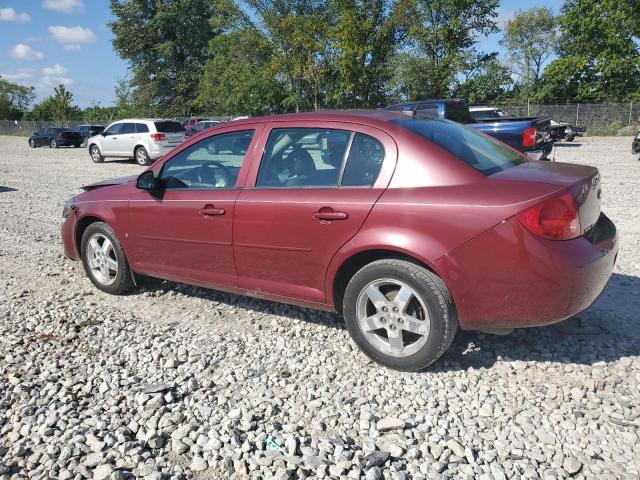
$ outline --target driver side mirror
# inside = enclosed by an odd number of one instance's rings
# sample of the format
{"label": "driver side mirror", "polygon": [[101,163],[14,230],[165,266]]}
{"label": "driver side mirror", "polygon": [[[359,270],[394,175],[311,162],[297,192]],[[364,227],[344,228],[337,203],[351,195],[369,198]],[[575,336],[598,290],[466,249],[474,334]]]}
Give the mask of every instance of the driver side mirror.
{"label": "driver side mirror", "polygon": [[111,133],[112,132],[105,131],[103,133],[102,131],[102,136],[105,137],[110,135]]}
{"label": "driver side mirror", "polygon": [[150,192],[157,191],[160,186],[160,182],[155,176],[153,171],[146,171],[137,177],[136,188]]}

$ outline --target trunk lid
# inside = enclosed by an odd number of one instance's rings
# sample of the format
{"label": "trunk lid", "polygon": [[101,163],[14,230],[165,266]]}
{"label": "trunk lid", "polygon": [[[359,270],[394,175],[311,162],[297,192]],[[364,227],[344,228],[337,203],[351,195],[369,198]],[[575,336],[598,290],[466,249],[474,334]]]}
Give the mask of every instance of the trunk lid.
{"label": "trunk lid", "polygon": [[600,215],[602,194],[601,185],[601,178],[597,168],[584,165],[554,162],[531,161],[497,173],[491,176],[492,179],[517,182],[521,181],[541,183],[558,186],[560,190],[570,190],[578,209],[582,233],[588,232],[596,223]]}

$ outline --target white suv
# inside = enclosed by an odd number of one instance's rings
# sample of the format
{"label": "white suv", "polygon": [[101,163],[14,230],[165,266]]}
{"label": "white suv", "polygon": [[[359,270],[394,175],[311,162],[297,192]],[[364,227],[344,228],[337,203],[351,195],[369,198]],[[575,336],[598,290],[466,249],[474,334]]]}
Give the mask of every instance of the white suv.
{"label": "white suv", "polygon": [[166,119],[127,119],[117,121],[109,125],[103,132],[88,139],[87,143],[92,160],[97,163],[103,162],[105,157],[128,158],[133,158],[141,165],[148,165],[170,151],[185,140],[185,131],[180,122]]}

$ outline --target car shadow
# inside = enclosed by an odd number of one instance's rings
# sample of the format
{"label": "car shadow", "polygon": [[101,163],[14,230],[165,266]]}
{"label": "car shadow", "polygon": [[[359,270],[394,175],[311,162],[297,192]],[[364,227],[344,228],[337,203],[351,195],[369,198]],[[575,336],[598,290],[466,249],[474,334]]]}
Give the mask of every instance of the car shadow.
{"label": "car shadow", "polygon": [[[484,368],[488,368],[500,361],[530,361],[571,363],[592,365],[597,362],[611,362],[623,357],[640,355],[640,334],[635,326],[640,308],[640,278],[633,276],[613,274],[603,294],[591,307],[572,320],[551,326],[519,329],[508,335],[500,336],[471,331],[459,331],[452,345],[442,358],[425,372],[432,372]],[[343,318],[337,314],[198,287],[166,281],[154,280],[149,286],[143,287],[142,291],[161,293],[173,291],[192,297],[265,314],[282,316],[341,330],[346,329]]]}
{"label": "car shadow", "polygon": [[581,143],[563,142],[556,142],[554,146],[563,148],[567,147],[571,148],[583,146],[582,145]]}
{"label": "car shadow", "polygon": [[0,193],[6,192],[10,192],[18,190],[16,189],[11,187],[1,186],[0,184]]}

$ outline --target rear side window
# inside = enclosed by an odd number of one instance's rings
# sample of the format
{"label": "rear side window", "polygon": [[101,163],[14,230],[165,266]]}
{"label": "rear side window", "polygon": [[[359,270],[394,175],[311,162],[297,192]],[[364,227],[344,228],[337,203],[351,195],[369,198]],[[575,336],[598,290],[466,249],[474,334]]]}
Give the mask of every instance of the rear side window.
{"label": "rear side window", "polygon": [[136,123],[135,125],[136,129],[136,133],[148,133],[149,131],[148,125],[140,123]]}
{"label": "rear side window", "polygon": [[154,122],[157,132],[164,133],[171,133],[184,132],[184,128],[179,122],[175,121],[160,121],[158,122]]}
{"label": "rear side window", "polygon": [[430,105],[430,106],[419,107],[416,111],[416,116],[422,118],[438,118],[438,107],[434,105]]}
{"label": "rear side window", "polygon": [[490,175],[527,162],[522,156],[505,145],[490,137],[481,134],[472,129],[450,121],[435,119],[429,120],[410,118],[395,119],[392,122],[410,130],[444,149],[484,175]]}
{"label": "rear side window", "polygon": [[384,159],[385,153],[383,145],[376,139],[367,135],[356,133],[352,142],[347,159],[341,184],[341,186],[372,186],[377,178],[381,168]]}

